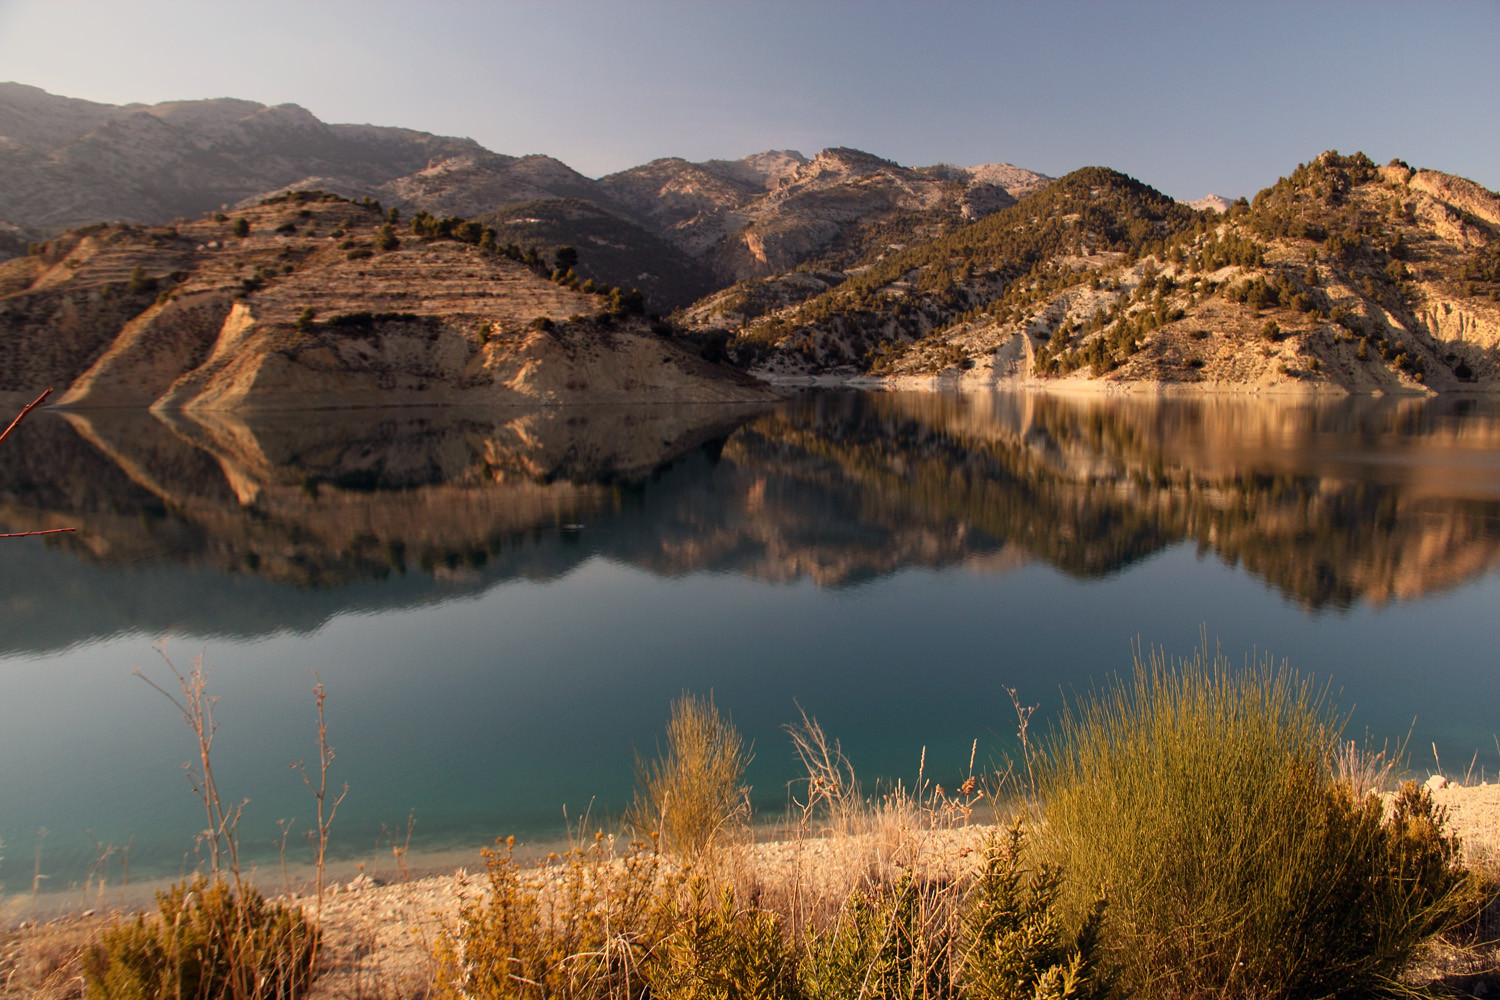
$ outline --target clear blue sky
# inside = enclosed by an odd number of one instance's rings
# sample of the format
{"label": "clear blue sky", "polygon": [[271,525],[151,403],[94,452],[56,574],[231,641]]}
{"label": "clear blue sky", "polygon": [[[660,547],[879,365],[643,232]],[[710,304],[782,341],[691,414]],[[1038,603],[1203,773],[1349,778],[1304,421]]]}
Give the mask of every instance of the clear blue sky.
{"label": "clear blue sky", "polygon": [[1380,163],[1396,157],[1500,186],[1500,1],[1412,3],[1360,2],[1031,3],[610,0],[606,2],[390,2],[0,0],[0,76],[61,94],[114,103],[219,96],[301,104],[328,122],[374,122],[469,137],[506,154],[546,152],[595,177],[661,156],[733,157],[768,148],[859,147],[909,165],[1006,161],[1055,175],[1089,164],[1112,165],[1178,197],[1251,194],[1323,149],[1364,150]]}

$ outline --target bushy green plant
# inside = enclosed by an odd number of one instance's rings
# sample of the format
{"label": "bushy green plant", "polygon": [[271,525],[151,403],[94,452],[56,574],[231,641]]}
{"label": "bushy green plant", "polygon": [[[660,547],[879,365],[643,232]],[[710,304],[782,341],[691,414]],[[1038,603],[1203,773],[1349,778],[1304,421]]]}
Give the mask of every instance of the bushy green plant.
{"label": "bushy green plant", "polygon": [[647,970],[653,997],[659,1000],[708,1000],[714,998],[741,1000],[794,1000],[799,996],[796,975],[797,952],[783,938],[781,920],[774,914],[763,910],[738,908],[733,890],[727,885],[720,890],[716,901],[707,881],[696,878],[685,895],[666,901],[662,924],[677,929],[653,951]]}
{"label": "bushy green plant", "polygon": [[666,744],[655,761],[637,760],[637,793],[626,822],[642,834],[659,836],[663,847],[683,858],[699,856],[718,841],[744,827],[749,818],[748,789],[741,783],[752,756],[732,722],[719,713],[711,697],[705,700],[686,693],[673,704],[666,734]]}
{"label": "bushy green plant", "polygon": [[299,910],[266,901],[252,888],[243,886],[237,894],[228,882],[198,879],[157,894],[158,913],[149,920],[143,913],[134,920],[117,923],[103,932],[98,946],[84,962],[88,996],[116,1000],[216,1000],[294,1000],[304,994],[312,981],[319,934]]}
{"label": "bushy green plant", "polygon": [[965,996],[980,1000],[1082,1000],[1105,995],[1110,984],[1098,967],[1097,946],[1106,903],[1101,895],[1088,910],[1077,928],[1067,927],[1059,905],[1064,873],[1044,863],[1029,868],[1023,860],[1024,830],[1017,822],[1003,841],[993,836],[986,845],[983,868],[968,899],[963,927],[964,948],[959,978]]}
{"label": "bushy green plant", "polygon": [[899,998],[954,996],[948,962],[953,938],[948,909],[937,899],[938,887],[917,882],[908,873],[891,886],[853,893],[830,928],[809,933],[798,977],[808,1000],[843,1000],[850,997]]}
{"label": "bushy green plant", "polygon": [[1338,997],[1380,995],[1425,941],[1463,917],[1471,899],[1454,840],[1443,833],[1441,816],[1416,789],[1403,790],[1388,820],[1378,797],[1357,795],[1333,777],[1330,762],[1344,720],[1308,682],[1267,662],[1235,670],[1220,656],[1201,652],[1174,665],[1158,654],[1136,664],[1133,679],[1096,692],[1065,712],[1040,775],[1045,855],[1068,870],[1070,909],[1084,912],[1101,886],[1109,889],[1110,915],[1103,938],[1108,963],[1127,991],[1145,996]]}

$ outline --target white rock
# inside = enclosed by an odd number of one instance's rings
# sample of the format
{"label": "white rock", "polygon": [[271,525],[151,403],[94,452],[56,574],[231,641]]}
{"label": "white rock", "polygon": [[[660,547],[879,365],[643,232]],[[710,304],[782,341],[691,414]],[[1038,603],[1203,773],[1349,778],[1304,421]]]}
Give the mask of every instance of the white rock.
{"label": "white rock", "polygon": [[1425,788],[1431,791],[1443,789],[1449,785],[1449,780],[1440,775],[1431,775],[1424,784]]}

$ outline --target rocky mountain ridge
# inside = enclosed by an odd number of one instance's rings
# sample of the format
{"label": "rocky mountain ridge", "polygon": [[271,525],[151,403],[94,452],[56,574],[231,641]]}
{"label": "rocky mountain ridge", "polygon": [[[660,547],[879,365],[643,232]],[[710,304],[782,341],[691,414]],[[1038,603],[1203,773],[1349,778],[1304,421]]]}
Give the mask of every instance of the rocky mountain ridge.
{"label": "rocky mountain ridge", "polygon": [[1500,197],[1465,179],[1396,162],[1379,169],[1365,156],[1328,152],[1228,212],[1193,210],[1118,172],[1092,167],[1066,175],[1029,199],[943,236],[871,258],[862,267],[825,274],[800,269],[717,294],[683,313],[702,340],[769,377],[867,378],[908,387],[1028,386],[1067,389],[1215,389],[1304,392],[1408,392],[1500,390]]}
{"label": "rocky mountain ridge", "polygon": [[60,97],[17,83],[0,83],[0,172],[7,180],[0,192],[0,220],[37,227],[68,227],[115,220],[160,224],[258,197],[309,176],[337,173],[356,185],[372,186],[425,169],[432,160],[481,153],[481,147],[471,141],[396,128],[325,124],[296,104],[270,106],[230,98],[116,106]]}
{"label": "rocky mountain ridge", "polygon": [[322,190],[356,200],[371,196],[410,215],[423,210],[439,217],[536,220],[536,241],[543,253],[579,243],[586,233],[573,230],[580,200],[611,216],[615,247],[652,260],[656,270],[622,270],[601,262],[589,278],[643,289],[662,310],[685,305],[715,287],[829,256],[850,263],[866,229],[911,215],[930,233],[985,213],[1047,183],[1047,177],[1007,165],[907,168],[856,150],[828,149],[811,160],[791,150],[772,150],[733,160],[661,160],[594,180],[545,155],[513,156],[487,150],[472,141],[395,128],[325,124],[298,105],[269,106],[230,98],[116,106],[54,96],[31,86],[0,84],[0,167],[8,181],[0,196],[0,221],[50,230],[111,220],[161,225],[216,209],[243,208],[294,190]]}

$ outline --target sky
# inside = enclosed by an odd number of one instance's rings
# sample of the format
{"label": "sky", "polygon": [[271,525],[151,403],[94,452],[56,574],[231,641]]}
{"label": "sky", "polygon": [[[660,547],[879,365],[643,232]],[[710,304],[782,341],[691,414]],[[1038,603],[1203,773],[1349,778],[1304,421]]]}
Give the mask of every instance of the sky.
{"label": "sky", "polygon": [[1178,198],[1251,195],[1325,149],[1363,150],[1381,164],[1395,157],[1500,187],[1500,0],[1190,3],[1056,1],[1040,3],[602,0],[593,2],[260,0],[0,0],[0,78],[110,104],[230,96],[271,104],[296,102],[328,122],[368,122],[473,138],[498,153],[552,155],[593,177],[666,156],[731,158],[766,149],[852,146],[910,165],[1008,162],[1056,176],[1089,164],[1118,168]]}

